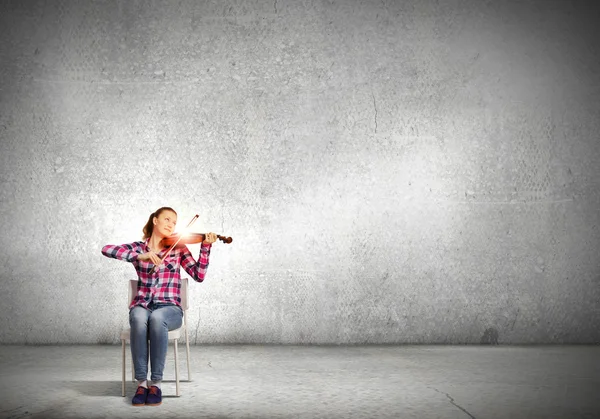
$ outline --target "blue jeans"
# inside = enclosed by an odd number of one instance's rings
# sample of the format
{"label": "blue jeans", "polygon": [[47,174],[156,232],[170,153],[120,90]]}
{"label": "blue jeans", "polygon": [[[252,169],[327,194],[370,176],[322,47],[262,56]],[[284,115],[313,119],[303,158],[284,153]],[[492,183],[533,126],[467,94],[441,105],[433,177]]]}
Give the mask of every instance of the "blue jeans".
{"label": "blue jeans", "polygon": [[132,356],[136,380],[142,381],[147,379],[148,371],[148,352],[150,352],[150,359],[152,372],[151,377],[152,382],[162,380],[168,345],[168,331],[181,327],[183,314],[182,309],[175,305],[157,305],[150,303],[148,309],[137,305],[131,309],[129,315],[129,321],[131,329],[130,339]]}

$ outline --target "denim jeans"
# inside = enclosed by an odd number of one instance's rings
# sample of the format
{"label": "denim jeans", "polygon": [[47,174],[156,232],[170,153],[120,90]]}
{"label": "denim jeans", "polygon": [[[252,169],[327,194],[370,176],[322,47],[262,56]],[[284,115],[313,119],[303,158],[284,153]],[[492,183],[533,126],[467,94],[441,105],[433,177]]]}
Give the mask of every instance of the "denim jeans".
{"label": "denim jeans", "polygon": [[168,331],[179,328],[182,324],[183,313],[181,307],[174,305],[156,305],[151,302],[147,309],[140,306],[135,306],[130,310],[129,319],[131,330],[130,342],[136,380],[146,380],[148,373],[148,359],[149,351],[152,372],[151,377],[152,381],[162,380],[168,344]]}

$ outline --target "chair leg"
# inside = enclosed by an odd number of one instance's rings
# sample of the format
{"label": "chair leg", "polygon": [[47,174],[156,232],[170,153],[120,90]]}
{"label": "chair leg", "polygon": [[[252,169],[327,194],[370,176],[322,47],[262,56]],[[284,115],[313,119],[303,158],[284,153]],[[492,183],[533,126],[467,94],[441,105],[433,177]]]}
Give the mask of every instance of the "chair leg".
{"label": "chair leg", "polygon": [[125,361],[126,363],[125,344],[125,340],[122,340],[122,397],[125,397],[125,382],[126,368]]}
{"label": "chair leg", "polygon": [[188,377],[188,381],[192,381],[191,371],[190,362],[190,355],[189,340],[188,336],[187,327],[186,328],[186,347],[187,363]]}
{"label": "chair leg", "polygon": [[179,386],[179,375],[178,354],[178,344],[177,339],[174,339],[174,349],[175,367],[176,387],[176,396],[180,397]]}

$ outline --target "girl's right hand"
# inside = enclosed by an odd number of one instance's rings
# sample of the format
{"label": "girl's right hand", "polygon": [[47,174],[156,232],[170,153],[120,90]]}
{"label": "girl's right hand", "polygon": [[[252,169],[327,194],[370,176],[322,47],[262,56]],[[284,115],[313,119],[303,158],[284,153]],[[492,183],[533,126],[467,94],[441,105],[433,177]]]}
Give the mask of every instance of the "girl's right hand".
{"label": "girl's right hand", "polygon": [[149,251],[149,252],[142,254],[138,256],[138,260],[145,261],[151,261],[153,264],[158,265],[161,263],[161,259],[157,256],[157,254],[152,251]]}

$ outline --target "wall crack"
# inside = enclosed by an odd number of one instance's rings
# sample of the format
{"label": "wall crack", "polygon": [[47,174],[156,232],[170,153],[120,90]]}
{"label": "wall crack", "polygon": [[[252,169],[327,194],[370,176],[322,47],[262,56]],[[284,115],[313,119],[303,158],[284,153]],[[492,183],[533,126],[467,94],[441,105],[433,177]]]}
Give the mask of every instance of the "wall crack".
{"label": "wall crack", "polygon": [[200,322],[200,311],[201,309],[199,307],[199,314],[197,323],[195,332],[195,336],[194,345],[197,345],[198,331],[199,326]]}
{"label": "wall crack", "polygon": [[376,102],[373,92],[372,94],[373,102],[375,114],[374,116],[375,130],[375,135],[377,132],[378,125],[377,120],[378,113],[377,109]]}
{"label": "wall crack", "polygon": [[514,330],[514,327],[518,317],[520,310],[520,308],[517,308],[517,312],[516,312],[514,320],[511,327],[511,331]]}

